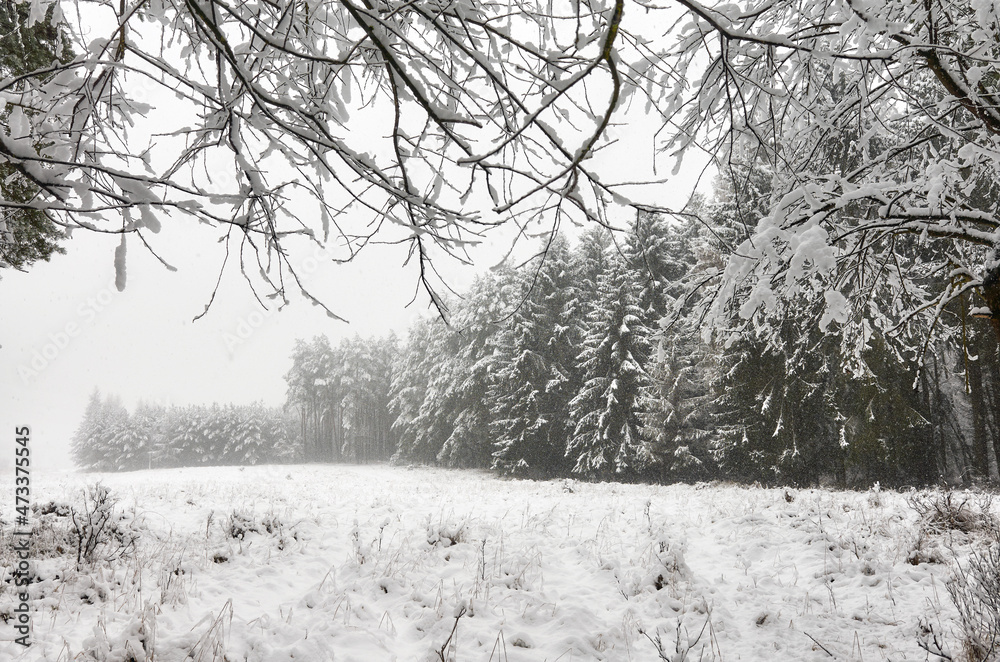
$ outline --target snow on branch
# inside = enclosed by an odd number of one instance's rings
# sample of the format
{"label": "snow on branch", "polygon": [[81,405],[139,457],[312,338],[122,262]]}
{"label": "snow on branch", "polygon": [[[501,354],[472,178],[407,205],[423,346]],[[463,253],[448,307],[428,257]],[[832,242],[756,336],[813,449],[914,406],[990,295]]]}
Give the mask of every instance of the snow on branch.
{"label": "snow on branch", "polygon": [[[665,180],[652,173],[644,179],[595,157],[612,142],[621,122],[656,124],[656,153],[674,159],[674,175],[692,150],[708,155],[720,173],[754,172],[767,182],[763,207],[717,284],[712,319],[724,326],[738,318],[766,333],[768,316],[796,297],[818,297],[817,323],[844,331],[875,313],[880,327],[930,334],[946,300],[958,290],[992,308],[987,276],[986,257],[999,246],[996,181],[1000,181],[1000,24],[991,3],[911,0],[752,0],[748,2],[609,0],[587,3],[532,0],[335,0],[146,0],[118,3],[63,0],[57,16],[74,17],[75,57],[28,72],[3,72],[0,95],[7,112],[0,134],[0,156],[38,190],[31,200],[0,199],[0,206],[41,210],[66,228],[141,235],[143,243],[168,220],[182,213],[219,228],[221,237],[257,252],[259,270],[246,276],[286,302],[285,282],[311,299],[290,255],[297,238],[336,248],[338,260],[349,260],[374,243],[407,244],[419,270],[420,285],[444,314],[434,259],[468,260],[468,249],[497,227],[513,223],[522,237],[532,223],[554,228],[564,220],[609,224],[615,209],[653,209]],[[44,17],[45,2],[35,0],[32,17]]]}

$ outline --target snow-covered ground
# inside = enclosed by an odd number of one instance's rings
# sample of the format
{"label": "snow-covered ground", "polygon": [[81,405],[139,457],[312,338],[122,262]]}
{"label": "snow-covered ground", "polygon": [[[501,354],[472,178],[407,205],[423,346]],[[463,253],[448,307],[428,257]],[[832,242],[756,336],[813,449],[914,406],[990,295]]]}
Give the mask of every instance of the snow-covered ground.
{"label": "snow-covered ground", "polygon": [[[33,647],[15,645],[13,623],[0,623],[0,660],[313,661],[432,661],[481,662],[617,660],[925,660],[928,655],[917,644],[921,621],[948,633],[956,613],[945,588],[950,565],[919,560],[949,560],[972,542],[964,537],[923,535],[905,493],[746,488],[731,485],[659,486],[501,480],[485,474],[420,468],[314,465],[170,470],[113,475],[34,477],[34,502],[82,503],[82,488],[100,479],[120,501],[127,525],[141,534],[133,552],[78,572],[73,549],[34,562],[41,581],[32,587]],[[0,598],[0,616],[11,617],[15,604],[8,566]],[[45,518],[50,554],[67,519],[51,512]],[[0,560],[10,563],[10,525],[6,523]],[[0,512],[5,523],[14,519],[7,508]],[[13,495],[9,476],[0,488]]]}

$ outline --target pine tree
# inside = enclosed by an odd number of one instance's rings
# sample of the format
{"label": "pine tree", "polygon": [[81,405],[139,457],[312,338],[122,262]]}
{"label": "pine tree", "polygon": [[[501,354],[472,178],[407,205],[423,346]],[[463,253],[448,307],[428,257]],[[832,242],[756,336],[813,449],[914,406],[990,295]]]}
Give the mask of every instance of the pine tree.
{"label": "pine tree", "polygon": [[493,467],[503,473],[548,478],[566,472],[565,446],[570,432],[569,405],[577,386],[575,359],[581,332],[577,324],[579,300],[567,242],[557,235],[545,249],[542,256],[524,270],[523,299],[496,337],[494,355],[495,372],[488,394],[492,419],[490,428],[494,436]]}
{"label": "pine tree", "polygon": [[439,441],[427,425],[428,421],[422,412],[429,397],[431,374],[445,357],[441,347],[447,328],[439,319],[419,319],[410,326],[406,343],[396,370],[392,377],[390,408],[394,417],[392,426],[398,439],[398,447],[393,459],[428,463],[434,461],[446,437],[442,436]]}
{"label": "pine tree", "polygon": [[[717,370],[717,351],[703,336],[700,315],[703,305],[701,283],[722,265],[716,252],[700,230],[702,226],[696,215],[705,213],[700,201],[691,205],[693,215],[669,222],[655,216],[638,224],[629,241],[629,255],[642,254],[642,260],[631,258],[644,282],[645,310],[650,326],[657,329],[653,338],[654,350],[646,363],[651,385],[644,394],[643,407],[644,456],[648,464],[649,476],[661,481],[706,479],[714,474],[715,467],[711,452],[715,438],[713,411],[715,396],[712,386]],[[654,279],[649,278],[651,273],[660,274]]]}
{"label": "pine tree", "polygon": [[[0,76],[9,80],[51,66],[55,60],[66,64],[74,58],[68,37],[62,25],[54,19],[55,6],[50,6],[43,19],[28,27],[29,14],[35,9],[31,2],[0,2]],[[65,235],[46,213],[35,209],[2,207],[0,211],[0,267],[10,267],[23,270],[38,260],[48,261],[52,254],[66,252],[57,244]],[[39,189],[10,161],[0,162],[0,195],[6,200],[29,205]],[[0,112],[0,123],[8,130],[9,108]],[[15,89],[25,83],[15,84]]]}
{"label": "pine tree", "polygon": [[151,463],[154,468],[171,468],[184,465],[183,450],[179,442],[181,425],[184,417],[185,409],[174,406],[165,409],[159,420],[159,424],[150,444],[151,450]]}
{"label": "pine tree", "polygon": [[315,336],[311,342],[297,340],[292,355],[293,366],[285,376],[288,387],[286,404],[298,410],[300,418],[300,434],[305,455],[309,459],[339,459],[344,443],[342,435],[343,427],[338,423],[342,420],[344,395],[342,391],[341,375],[335,367],[342,363],[342,358],[330,345],[329,339],[325,336]]}
{"label": "pine tree", "polygon": [[140,422],[126,414],[115,421],[108,429],[109,438],[108,467],[115,471],[132,471],[148,467],[149,430]]}
{"label": "pine tree", "polygon": [[256,465],[265,460],[267,449],[267,441],[265,435],[265,409],[261,403],[253,403],[247,406],[235,407],[233,413],[236,415],[239,445],[233,448],[232,457],[232,463],[240,465]]}
{"label": "pine tree", "polygon": [[639,288],[638,293],[639,307],[643,312],[647,327],[657,328],[661,319],[667,315],[670,304],[682,289],[681,285],[696,263],[696,257],[693,246],[698,227],[695,222],[688,219],[682,222],[652,213],[639,211],[636,215],[636,221],[630,228],[626,238],[623,253],[630,269],[634,272]]}
{"label": "pine tree", "polygon": [[91,395],[81,423],[73,437],[72,447],[74,459],[78,466],[84,470],[101,471],[115,471],[133,467],[135,462],[134,455],[142,446],[142,440],[130,424],[128,412],[116,396],[112,396],[102,399],[99,393],[96,389]]}
{"label": "pine tree", "polygon": [[717,368],[716,354],[712,347],[703,342],[695,330],[688,328],[688,319],[680,319],[657,338],[655,355],[648,363],[651,384],[645,395],[643,420],[644,452],[652,476],[663,482],[679,480],[703,480],[715,475],[715,464],[712,453],[716,438],[714,408],[715,394],[712,387]]}
{"label": "pine tree", "polygon": [[594,225],[583,232],[573,254],[573,269],[581,299],[588,303],[596,298],[598,287],[598,278],[609,271],[610,257],[617,249],[610,232],[602,226]]}
{"label": "pine tree", "polygon": [[90,396],[82,419],[73,436],[71,447],[74,461],[78,467],[84,470],[96,470],[102,459],[102,452],[99,446],[99,439],[103,431],[102,426],[103,405],[101,396],[98,390],[94,389]]}
{"label": "pine tree", "polygon": [[643,322],[643,312],[639,307],[638,294],[639,288],[634,275],[620,257],[614,254],[608,257],[608,271],[597,276],[597,295],[586,318],[582,351],[579,358],[584,384],[570,404],[574,427],[566,453],[573,465],[573,471],[590,477],[633,476],[641,469],[641,398],[649,383],[644,367],[649,351],[650,330]]}
{"label": "pine tree", "polygon": [[495,343],[502,321],[516,304],[518,288],[516,275],[510,269],[503,269],[477,280],[453,317],[454,331],[445,343],[448,353],[443,359],[437,381],[432,383],[431,394],[438,393],[441,397],[439,410],[450,423],[451,429],[437,456],[437,461],[447,466],[487,468],[491,465],[492,439],[490,427],[492,417],[486,397],[494,378],[493,373],[496,366]]}
{"label": "pine tree", "polygon": [[173,442],[178,449],[178,455],[181,466],[196,466],[209,463],[206,454],[208,442],[208,426],[210,422],[210,410],[203,406],[190,406],[185,408],[184,415],[180,417]]}
{"label": "pine tree", "polygon": [[[940,479],[947,462],[946,458],[936,456],[951,443],[953,422],[956,416],[952,403],[943,392],[945,378],[937,357],[929,357],[922,370],[893,352],[883,336],[877,333],[870,341],[861,364],[851,372],[843,370],[833,375],[832,398],[836,404],[839,439],[845,453],[844,477],[848,485],[868,486],[877,481],[886,486],[926,484]],[[903,383],[909,388],[898,388]]]}
{"label": "pine tree", "polygon": [[297,434],[299,422],[296,416],[280,408],[269,408],[265,420],[265,431],[268,451],[266,455],[268,462],[285,463],[292,463],[301,458],[302,454],[301,444]]}

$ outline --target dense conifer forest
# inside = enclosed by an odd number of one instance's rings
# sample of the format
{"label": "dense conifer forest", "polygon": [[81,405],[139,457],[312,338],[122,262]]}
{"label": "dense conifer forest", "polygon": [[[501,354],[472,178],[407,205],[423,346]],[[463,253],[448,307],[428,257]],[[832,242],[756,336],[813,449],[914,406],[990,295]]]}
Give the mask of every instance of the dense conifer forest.
{"label": "dense conifer forest", "polygon": [[[464,295],[447,303],[447,316],[428,316],[410,327],[405,339],[352,337],[333,346],[325,336],[296,342],[287,376],[287,401],[281,411],[260,405],[169,408],[141,406],[131,415],[113,398],[94,396],[74,441],[76,463],[87,469],[118,470],[167,466],[298,461],[395,462],[481,468],[516,477],[667,482],[724,479],[775,484],[895,485],[996,480],[1000,371],[996,343],[986,328],[969,323],[957,303],[943,310],[936,324],[950,329],[914,353],[894,334],[870,323],[867,346],[860,352],[827,316],[821,294],[784,307],[765,335],[734,309],[729,330],[704,324],[714,284],[734,247],[765,210],[745,202],[764,199],[764,187],[749,177],[721,179],[712,202],[696,201],[686,214],[671,217],[641,212],[625,233],[593,225],[572,242],[557,232],[538,239],[536,255],[520,267],[504,266],[480,277]],[[899,251],[899,260],[922,260],[919,244]]]}

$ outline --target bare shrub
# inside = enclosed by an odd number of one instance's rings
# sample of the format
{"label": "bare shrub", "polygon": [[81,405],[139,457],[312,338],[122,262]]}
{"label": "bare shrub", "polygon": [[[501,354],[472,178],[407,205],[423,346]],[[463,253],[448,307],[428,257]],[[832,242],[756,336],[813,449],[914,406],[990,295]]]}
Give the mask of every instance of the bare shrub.
{"label": "bare shrub", "polygon": [[982,493],[975,494],[946,491],[912,496],[908,502],[921,518],[917,552],[921,551],[921,542],[936,534],[959,532],[967,535],[972,543],[968,559],[963,562],[956,559],[953,573],[947,584],[948,593],[958,612],[959,642],[960,654],[954,657],[947,652],[940,627],[924,622],[918,634],[919,643],[923,649],[941,659],[968,662],[1000,662],[1000,526],[991,511],[992,496]]}
{"label": "bare shrub", "polygon": [[138,536],[137,532],[127,525],[127,518],[117,507],[118,501],[105,486],[98,484],[84,490],[83,507],[72,506],[70,514],[72,538],[75,544],[77,567],[102,559],[110,561],[123,558],[134,552]]}
{"label": "bare shrub", "polygon": [[[299,536],[292,525],[286,535],[286,525],[279,516],[272,512],[259,517],[251,512],[243,512],[234,509],[222,524],[226,537],[242,542],[250,534],[267,535],[277,540],[277,546],[279,550],[283,550],[291,539],[297,540]],[[212,524],[212,516],[210,515],[206,530],[206,535]]]}
{"label": "bare shrub", "polygon": [[969,662],[995,662],[1000,660],[1000,533],[994,528],[989,544],[974,548],[965,564],[957,563],[954,574],[947,583],[947,590],[959,613],[959,621],[962,638],[961,645],[965,658]]}
{"label": "bare shrub", "polygon": [[941,533],[949,531],[959,531],[965,533],[973,533],[981,531],[994,531],[997,527],[996,518],[991,514],[992,498],[989,494],[958,493],[950,491],[915,494],[908,499],[908,503],[919,515],[922,527],[930,532]]}
{"label": "bare shrub", "polygon": [[918,530],[916,539],[913,547],[908,554],[906,559],[907,563],[915,566],[922,564],[942,564],[946,563],[946,558],[937,539],[928,534],[927,530],[922,527]]}
{"label": "bare shrub", "polygon": [[75,549],[77,540],[70,524],[70,517],[72,513],[72,506],[67,503],[58,503],[51,501],[44,504],[33,504],[32,508],[35,518],[35,522],[31,539],[32,553],[37,558],[60,557]]}
{"label": "bare shrub", "polygon": [[466,522],[462,521],[454,522],[445,522],[441,521],[436,526],[428,522],[427,529],[427,543],[433,546],[448,547],[461,543],[467,542]]}
{"label": "bare shrub", "polygon": [[[687,662],[694,659],[695,650],[698,646],[698,660],[716,660],[715,647],[710,644],[714,636],[711,623],[711,613],[709,609],[704,616],[704,621],[693,629],[689,629],[684,621],[684,611],[677,616],[676,632],[672,638],[674,646],[670,647],[669,638],[665,640],[662,632],[658,629],[652,632],[640,627],[638,631],[652,643],[660,660],[672,662]],[[709,641],[703,641],[707,633]]]}

